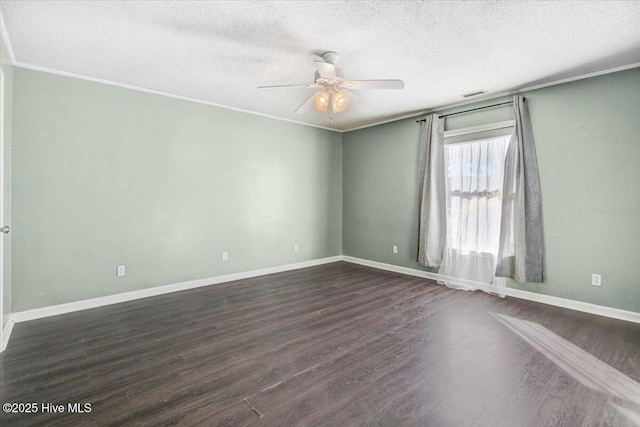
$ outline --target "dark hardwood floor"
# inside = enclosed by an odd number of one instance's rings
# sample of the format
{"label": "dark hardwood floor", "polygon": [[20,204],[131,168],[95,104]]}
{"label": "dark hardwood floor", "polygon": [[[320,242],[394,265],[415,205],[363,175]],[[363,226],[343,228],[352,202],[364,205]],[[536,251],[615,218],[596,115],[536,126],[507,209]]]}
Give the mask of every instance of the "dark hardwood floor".
{"label": "dark hardwood floor", "polygon": [[[8,348],[0,357],[1,402],[37,402],[40,411],[34,414],[0,414],[2,426],[45,425],[101,425],[366,426],[633,426],[640,422],[640,325],[514,299],[502,299],[481,293],[452,290],[431,281],[344,263],[335,263],[124,303],[15,325]],[[91,403],[91,413],[68,413],[67,403]],[[65,404],[65,413],[42,413],[42,403]]]}

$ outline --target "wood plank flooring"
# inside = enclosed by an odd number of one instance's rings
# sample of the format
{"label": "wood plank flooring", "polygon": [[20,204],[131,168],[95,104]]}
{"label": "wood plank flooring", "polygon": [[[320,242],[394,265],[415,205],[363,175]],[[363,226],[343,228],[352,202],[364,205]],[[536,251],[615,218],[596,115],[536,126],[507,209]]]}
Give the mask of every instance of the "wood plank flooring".
{"label": "wood plank flooring", "polygon": [[[640,424],[640,325],[514,299],[502,299],[477,292],[455,291],[427,280],[340,262],[186,291],[29,322],[16,325],[7,350],[0,357],[0,401],[64,404],[65,413],[0,413],[1,426],[83,425],[116,426],[196,425],[261,426],[631,426]],[[91,413],[68,413],[67,403],[91,403]]]}

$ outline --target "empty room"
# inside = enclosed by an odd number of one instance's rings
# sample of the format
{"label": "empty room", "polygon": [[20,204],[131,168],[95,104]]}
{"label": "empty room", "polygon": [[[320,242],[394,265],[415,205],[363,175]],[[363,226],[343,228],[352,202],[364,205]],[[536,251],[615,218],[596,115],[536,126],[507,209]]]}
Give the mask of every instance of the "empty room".
{"label": "empty room", "polygon": [[0,426],[449,426],[453,427],[640,426],[640,1],[1,1],[0,10]]}

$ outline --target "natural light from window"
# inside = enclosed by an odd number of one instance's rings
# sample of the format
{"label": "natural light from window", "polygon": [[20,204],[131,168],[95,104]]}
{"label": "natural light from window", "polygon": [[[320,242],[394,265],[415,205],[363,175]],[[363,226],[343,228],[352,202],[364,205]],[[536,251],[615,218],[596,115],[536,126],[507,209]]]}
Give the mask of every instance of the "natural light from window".
{"label": "natural light from window", "polygon": [[443,261],[440,273],[446,275],[489,284],[493,284],[495,272],[500,233],[505,155],[511,139],[512,127],[504,127],[499,129],[445,137],[444,154],[446,201],[446,242]]}

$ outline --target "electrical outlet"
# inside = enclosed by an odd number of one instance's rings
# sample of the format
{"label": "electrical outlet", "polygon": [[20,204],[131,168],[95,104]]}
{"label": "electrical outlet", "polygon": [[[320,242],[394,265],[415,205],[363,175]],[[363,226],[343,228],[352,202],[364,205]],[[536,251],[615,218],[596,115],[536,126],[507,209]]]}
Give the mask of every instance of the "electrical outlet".
{"label": "electrical outlet", "polygon": [[228,253],[229,252],[225,251],[223,252],[222,253],[222,261],[224,262],[228,261]]}
{"label": "electrical outlet", "polygon": [[293,247],[294,252],[299,252],[299,244],[295,243],[297,244],[294,244],[294,249]]}
{"label": "electrical outlet", "polygon": [[125,265],[119,265],[118,267],[117,265],[116,276],[119,277],[125,276]]}
{"label": "electrical outlet", "polygon": [[601,286],[601,275],[599,274],[592,274],[592,285],[595,286]]}
{"label": "electrical outlet", "polygon": [[394,245],[392,249],[394,254],[397,254],[398,252],[398,247]]}

